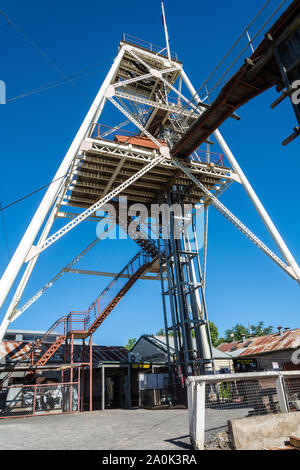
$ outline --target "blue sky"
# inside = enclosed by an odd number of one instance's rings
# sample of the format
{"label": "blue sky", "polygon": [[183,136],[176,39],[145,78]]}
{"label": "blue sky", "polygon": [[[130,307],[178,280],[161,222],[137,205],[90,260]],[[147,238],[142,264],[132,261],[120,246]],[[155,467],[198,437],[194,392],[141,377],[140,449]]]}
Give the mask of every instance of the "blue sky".
{"label": "blue sky", "polygon": [[[76,83],[85,94],[69,84],[13,101],[0,107],[1,139],[0,202],[5,205],[51,180],[88,109],[90,103],[104,78],[116,53],[121,34],[125,32],[157,44],[164,44],[159,1],[153,0],[144,7],[138,0],[108,2],[92,1],[3,1],[0,7],[26,34],[45,53],[68,75],[99,63],[98,72]],[[207,299],[209,318],[217,324],[220,333],[237,322],[246,324],[260,321],[277,326],[299,327],[300,287],[284,273],[211,207],[209,218],[209,235],[207,285]],[[242,121],[229,120],[220,129],[295,257],[300,263],[299,158],[300,139],[296,140],[286,147],[280,145],[297,123],[290,104],[285,102],[272,111],[269,104],[278,96],[273,88],[238,111]],[[165,1],[171,46],[183,62],[185,70],[197,89],[265,1],[243,3],[237,0],[222,1],[214,0],[210,2],[188,1],[183,9],[181,0]],[[128,338],[154,332],[163,326],[162,310],[159,283],[139,280],[94,336],[98,344],[126,344]],[[61,78],[58,72],[46,61],[10,26],[0,17],[0,39],[2,46],[1,80],[7,83],[7,99]],[[84,310],[108,282],[106,278],[78,277],[66,274],[47,294],[13,324],[11,328],[46,329],[60,316],[71,310]],[[23,299],[30,297],[95,237],[95,224],[85,223],[42,255]],[[133,241],[106,241],[99,243],[98,247],[77,265],[83,268],[119,271],[138,250]],[[222,197],[222,201],[259,236],[273,247],[272,241],[240,185],[235,184]],[[14,251],[41,198],[40,193],[7,210],[4,215],[10,253]],[[4,272],[8,257],[2,224],[0,230],[0,271]]]}

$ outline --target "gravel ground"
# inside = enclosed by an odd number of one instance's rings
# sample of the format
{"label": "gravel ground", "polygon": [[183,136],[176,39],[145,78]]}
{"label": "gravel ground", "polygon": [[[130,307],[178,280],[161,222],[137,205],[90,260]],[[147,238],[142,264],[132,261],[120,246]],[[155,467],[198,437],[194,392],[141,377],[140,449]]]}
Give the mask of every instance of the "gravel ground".
{"label": "gravel ground", "polygon": [[97,411],[90,413],[84,413],[65,415],[58,415],[24,418],[4,419],[0,421],[0,450],[13,449],[37,449],[50,450],[54,449],[123,450],[133,450],[137,449],[146,450],[182,450],[191,448],[188,433],[188,410],[148,410],[140,409],[122,410],[115,410]]}
{"label": "gravel ground", "polygon": [[205,441],[212,439],[217,433],[222,432],[227,430],[227,425],[228,421],[233,419],[244,418],[249,415],[249,412],[254,408],[238,407],[223,409],[219,409],[207,408],[206,411],[205,423],[206,423]]}

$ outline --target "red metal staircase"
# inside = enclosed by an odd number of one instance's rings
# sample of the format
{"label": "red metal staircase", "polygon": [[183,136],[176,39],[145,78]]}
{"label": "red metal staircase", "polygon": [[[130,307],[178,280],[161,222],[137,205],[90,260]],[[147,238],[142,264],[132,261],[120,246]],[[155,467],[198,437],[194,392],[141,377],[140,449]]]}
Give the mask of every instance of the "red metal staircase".
{"label": "red metal staircase", "polygon": [[102,323],[116,306],[125,295],[128,291],[133,285],[150,267],[153,262],[154,264],[155,258],[154,260],[147,262],[138,269],[129,279],[125,285],[114,298],[109,304],[101,313],[91,325],[88,331],[89,335],[93,334],[96,330]]}
{"label": "red metal staircase", "polygon": [[60,335],[56,340],[39,359],[35,362],[34,366],[45,365],[53,355],[66,340],[71,337],[84,339],[92,335],[112,311],[138,279],[150,269],[157,259],[157,247],[151,242],[147,244],[147,240],[139,240],[144,248],[137,253],[131,260],[109,284],[91,305],[86,312],[72,312],[68,315],[60,318],[48,331],[44,337],[38,341],[34,348],[38,348],[46,338],[59,324],[64,323],[64,334]]}
{"label": "red metal staircase", "polygon": [[62,335],[58,337],[54,343],[52,343],[48,350],[44,353],[42,357],[34,364],[36,366],[45,365],[48,361],[59,348],[66,339],[66,335]]}

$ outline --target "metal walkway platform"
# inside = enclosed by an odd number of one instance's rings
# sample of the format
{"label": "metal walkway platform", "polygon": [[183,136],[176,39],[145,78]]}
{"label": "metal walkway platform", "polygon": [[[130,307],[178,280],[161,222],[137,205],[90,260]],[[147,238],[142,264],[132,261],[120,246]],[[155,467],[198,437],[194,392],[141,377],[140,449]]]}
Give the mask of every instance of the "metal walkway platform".
{"label": "metal walkway platform", "polygon": [[[244,64],[231,78],[221,90],[214,102],[206,109],[203,112],[172,150],[172,154],[177,157],[186,158],[194,151],[229,117],[240,107],[263,92],[276,85],[282,88],[282,76],[275,55],[275,51],[276,47],[300,27],[300,4],[299,0],[295,0],[273,25],[265,36],[263,40],[251,56]],[[201,109],[201,102],[198,107]]]}

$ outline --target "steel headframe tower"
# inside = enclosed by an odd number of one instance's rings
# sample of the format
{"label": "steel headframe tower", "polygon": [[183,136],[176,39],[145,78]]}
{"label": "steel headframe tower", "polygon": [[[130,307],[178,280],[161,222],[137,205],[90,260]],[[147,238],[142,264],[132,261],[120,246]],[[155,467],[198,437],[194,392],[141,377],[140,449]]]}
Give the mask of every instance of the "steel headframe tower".
{"label": "steel headframe tower", "polygon": [[[0,309],[4,303],[23,266],[26,266],[19,283],[1,323],[0,336],[1,341],[8,326],[48,289],[61,275],[62,271],[21,308],[20,301],[39,256],[82,222],[100,220],[96,212],[110,201],[116,202],[117,198],[126,196],[137,212],[141,203],[149,207],[154,203],[164,202],[169,206],[176,202],[180,204],[190,203],[197,212],[204,210],[204,244],[201,264],[195,232],[192,242],[183,229],[179,238],[174,238],[174,231],[183,221],[172,215],[170,240],[159,239],[164,309],[167,333],[173,331],[174,337],[175,360],[185,369],[185,374],[198,373],[207,364],[211,368],[212,355],[208,332],[205,298],[205,280],[207,247],[208,206],[212,205],[288,274],[300,283],[300,272],[299,268],[219,131],[215,131],[214,135],[229,163],[224,163],[222,156],[214,156],[209,150],[196,152],[186,162],[172,156],[172,148],[180,139],[205,109],[176,55],[171,52],[168,47],[163,49],[132,37],[124,35],[120,43],[118,53],[88,112],[29,225],[0,281]],[[285,261],[280,259],[219,201],[219,196],[234,182],[242,184],[281,252]],[[118,110],[124,118],[112,128],[100,124],[108,106]],[[68,218],[66,225],[50,234],[50,230],[57,218]],[[71,266],[97,243],[94,242],[67,266]],[[123,132],[126,125],[136,133]],[[172,319],[167,319],[168,309]],[[169,299],[168,308],[166,300],[167,295]]]}

